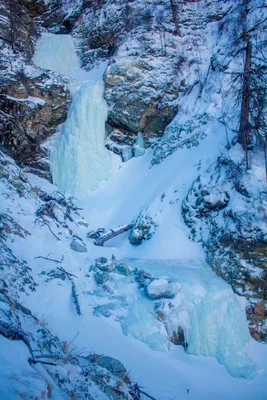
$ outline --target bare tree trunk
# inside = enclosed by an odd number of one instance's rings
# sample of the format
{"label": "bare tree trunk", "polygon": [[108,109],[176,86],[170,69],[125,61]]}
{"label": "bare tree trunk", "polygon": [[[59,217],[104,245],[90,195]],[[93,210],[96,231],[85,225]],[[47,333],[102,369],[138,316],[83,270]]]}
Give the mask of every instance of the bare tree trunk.
{"label": "bare tree trunk", "polygon": [[248,40],[247,43],[245,55],[245,61],[243,77],[242,99],[241,106],[239,133],[238,141],[242,144],[246,154],[246,167],[248,170],[248,153],[249,131],[249,100],[250,92],[249,94],[250,86],[251,60],[252,58],[252,45],[250,40]]}
{"label": "bare tree trunk", "polygon": [[179,24],[178,26],[177,10],[175,2],[175,0],[170,0],[171,9],[173,18],[173,21],[175,26],[176,34],[179,36],[181,36],[180,31]]}
{"label": "bare tree trunk", "polygon": [[264,137],[264,151],[265,165],[266,181],[267,184],[267,150],[266,141],[266,137]]}

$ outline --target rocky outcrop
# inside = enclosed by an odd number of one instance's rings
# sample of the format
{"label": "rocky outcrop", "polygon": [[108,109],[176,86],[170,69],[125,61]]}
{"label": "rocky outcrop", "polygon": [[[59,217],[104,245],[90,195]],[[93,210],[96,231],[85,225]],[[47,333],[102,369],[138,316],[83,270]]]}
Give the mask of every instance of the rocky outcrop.
{"label": "rocky outcrop", "polygon": [[134,223],[130,232],[129,239],[130,243],[134,245],[139,245],[144,241],[151,239],[151,238],[155,233],[157,229],[158,225],[152,218],[149,214],[149,208],[142,211]]}
{"label": "rocky outcrop", "polygon": [[[49,169],[46,150],[41,144],[55,132],[55,128],[65,120],[69,97],[63,82],[51,76],[53,82],[52,87],[46,87],[44,83],[45,77],[41,78],[43,94],[31,92],[40,92],[38,79],[28,79],[26,89],[24,84],[25,56],[28,61],[33,55],[35,41],[43,28],[56,33],[71,33],[76,37],[83,66],[89,69],[101,60],[110,60],[105,75],[105,95],[109,108],[107,127],[107,148],[122,156],[124,162],[137,154],[138,136],[142,135],[145,147],[149,147],[156,138],[161,137],[166,127],[172,120],[180,106],[182,96],[190,92],[199,78],[201,59],[196,61],[196,54],[201,52],[201,46],[205,47],[205,30],[211,22],[222,20],[232,2],[226,1],[223,7],[218,8],[211,2],[201,9],[193,2],[176,5],[175,11],[169,2],[161,0],[152,5],[148,0],[144,3],[139,0],[130,3],[119,0],[96,3],[83,0],[67,4],[53,0],[24,1],[15,3],[5,0],[1,6],[5,17],[0,23],[0,38],[2,38],[3,63],[6,77],[10,60],[15,66],[21,58],[21,65],[17,68],[16,75],[5,81],[1,100],[7,112],[17,107],[24,124],[5,115],[2,127],[6,134],[0,137],[5,149],[15,156],[17,161],[31,164],[31,170],[41,172],[45,177],[49,177]],[[28,97],[38,97],[42,101],[34,105]],[[28,100],[23,102],[4,97],[6,96]],[[199,48],[196,53],[195,45],[196,41]]]}
{"label": "rocky outcrop", "polygon": [[35,70],[35,76],[32,76],[33,66],[22,64],[10,80],[9,86],[0,92],[0,103],[1,107],[0,120],[0,141],[3,148],[18,162],[23,165],[28,165],[30,170],[41,169],[44,175],[49,176],[49,166],[45,162],[47,155],[47,150],[41,145],[55,132],[58,125],[66,120],[68,104],[70,97],[65,83],[55,74]]}
{"label": "rocky outcrop", "polygon": [[[156,138],[161,137],[166,127],[171,121],[179,108],[179,97],[191,91],[192,87],[199,78],[199,66],[202,60],[197,58],[201,51],[201,46],[206,47],[204,32],[209,23],[221,20],[227,12],[230,6],[231,1],[226,1],[223,7],[218,7],[211,1],[201,8],[197,6],[196,2],[181,2],[172,6],[171,2],[160,0],[152,4],[148,1],[142,2],[138,0],[131,2],[114,1],[108,0],[99,6],[95,4],[85,9],[73,28],[74,35],[78,38],[82,62],[84,67],[90,69],[98,60],[110,60],[105,75],[105,95],[109,108],[107,127],[108,140],[107,147],[119,155],[126,161],[134,155],[133,148],[136,142],[137,135],[140,131],[144,138],[145,147],[149,147]],[[194,50],[198,41],[199,51]]]}
{"label": "rocky outcrop", "polygon": [[29,171],[38,173],[46,178],[50,177],[49,167],[47,159],[47,151],[44,142],[55,133],[56,129],[67,117],[68,103],[70,99],[66,84],[59,75],[36,69],[30,60],[33,55],[35,43],[40,33],[43,15],[48,15],[50,8],[50,4],[41,0],[36,2],[22,1],[12,1],[5,0],[0,4],[2,17],[0,24],[0,49],[1,53],[0,62],[0,105],[1,109],[0,116],[0,143],[3,149],[22,165],[28,165]]}

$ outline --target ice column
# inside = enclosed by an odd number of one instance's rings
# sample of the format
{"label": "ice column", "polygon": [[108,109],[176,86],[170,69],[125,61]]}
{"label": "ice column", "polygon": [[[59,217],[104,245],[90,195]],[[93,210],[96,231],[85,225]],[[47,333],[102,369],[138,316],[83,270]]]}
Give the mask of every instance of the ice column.
{"label": "ice column", "polygon": [[91,190],[95,189],[99,181],[108,179],[110,172],[110,154],[104,145],[105,135],[105,123],[107,116],[107,107],[103,97],[103,85],[99,82],[94,84],[90,83],[85,83],[74,97],[70,107],[68,117],[66,121],[61,127],[60,131],[55,140],[51,152],[51,169],[54,183],[65,190],[65,192],[75,196],[86,195]]}
{"label": "ice column", "polygon": [[109,178],[111,167],[111,158],[110,153],[105,147],[105,122],[107,118],[107,106],[103,96],[103,81],[99,70],[88,73],[80,68],[72,37],[67,35],[44,34],[37,45],[34,57],[35,64],[39,66],[71,77],[70,86],[73,97],[66,122],[62,124],[53,142],[51,150],[51,170],[54,183],[69,195],[78,196],[85,196],[97,187],[98,182]]}

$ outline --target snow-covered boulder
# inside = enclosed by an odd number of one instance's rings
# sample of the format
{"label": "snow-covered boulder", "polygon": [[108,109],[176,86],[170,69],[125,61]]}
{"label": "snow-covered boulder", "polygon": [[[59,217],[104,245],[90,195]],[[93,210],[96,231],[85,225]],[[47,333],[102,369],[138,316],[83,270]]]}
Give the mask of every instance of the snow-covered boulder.
{"label": "snow-covered boulder", "polygon": [[170,298],[174,298],[177,294],[181,288],[180,284],[175,282],[171,282],[165,279],[154,279],[145,287],[145,291],[146,295],[152,299]]}
{"label": "snow-covered boulder", "polygon": [[97,272],[95,274],[95,279],[96,283],[101,284],[101,285],[105,283],[109,280],[109,275],[107,273],[103,273]]}
{"label": "snow-covered boulder", "polygon": [[103,257],[101,257],[95,260],[95,265],[100,271],[107,272],[112,272],[114,269],[114,264],[113,262],[109,262],[107,258]]}
{"label": "snow-covered boulder", "polygon": [[134,245],[139,245],[145,240],[149,240],[153,236],[157,229],[158,225],[148,213],[149,213],[149,208],[140,213],[140,214],[136,220],[133,224],[133,226],[130,232],[129,239],[130,243]]}
{"label": "snow-covered boulder", "polygon": [[70,246],[73,251],[78,252],[87,252],[87,248],[85,244],[81,239],[76,238],[75,237],[72,241]]}
{"label": "snow-covered boulder", "polygon": [[115,271],[120,274],[126,276],[128,276],[130,274],[130,270],[127,264],[123,263],[120,263],[115,266]]}

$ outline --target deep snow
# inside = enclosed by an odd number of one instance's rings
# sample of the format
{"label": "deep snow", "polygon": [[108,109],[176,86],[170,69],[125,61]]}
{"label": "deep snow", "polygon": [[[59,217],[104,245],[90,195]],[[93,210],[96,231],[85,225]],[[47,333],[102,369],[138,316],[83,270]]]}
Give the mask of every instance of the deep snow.
{"label": "deep snow", "polygon": [[[5,206],[32,235],[27,238],[27,252],[25,252],[25,239],[13,238],[9,244],[17,256],[26,260],[32,268],[34,276],[39,285],[35,293],[23,297],[24,305],[32,309],[34,313],[47,322],[49,328],[63,340],[70,341],[79,333],[74,343],[74,351],[94,351],[117,358],[129,369],[132,379],[144,387],[146,391],[159,400],[179,399],[214,400],[227,399],[264,400],[267,396],[266,380],[267,376],[266,359],[267,347],[250,340],[246,321],[243,301],[234,294],[228,285],[211,271],[205,261],[200,244],[191,242],[188,238],[188,232],[181,219],[181,203],[195,178],[215,160],[225,142],[219,128],[203,140],[198,147],[180,149],[160,164],[151,167],[152,151],[146,151],[144,156],[122,163],[113,155],[112,177],[99,183],[95,191],[87,191],[86,196],[75,201],[83,209],[80,213],[89,224],[90,230],[101,227],[112,228],[132,221],[147,206],[150,214],[160,226],[151,240],[138,247],[131,246],[126,234],[111,241],[103,248],[96,247],[85,237],[89,229],[83,225],[77,226],[73,224],[73,231],[86,242],[88,253],[75,253],[70,248],[70,236],[60,227],[53,226],[62,241],[56,241],[46,227],[40,228],[34,224],[35,199],[18,198],[16,209],[12,206],[14,198],[5,199]],[[115,286],[118,306],[125,299],[127,306],[122,319],[98,317],[93,315],[93,308],[108,301],[97,289],[94,282],[86,276],[94,258],[101,256],[111,257],[113,253],[119,261],[124,259],[131,267],[143,268],[158,277],[166,277],[180,283],[182,288],[175,300],[174,323],[179,322],[185,325],[189,341],[187,352],[181,347],[170,344],[162,325],[152,315],[152,303],[126,279],[119,281],[115,278],[110,284]],[[48,254],[58,260],[64,254],[64,268],[78,276],[76,283],[83,315],[77,316],[70,294],[70,283],[56,280],[45,282],[40,272],[50,271],[55,265],[35,257]],[[73,59],[64,53],[75,46],[66,35],[67,46],[61,51],[65,57],[53,62],[58,66],[64,58],[65,73],[69,74],[73,67]],[[86,96],[93,93],[86,89],[74,95],[72,107],[82,112],[84,108],[78,107],[80,100],[90,103]],[[51,192],[57,188],[40,178],[29,174],[31,184]],[[50,66],[55,53],[48,48],[46,52],[37,53],[38,60],[45,59],[46,67]],[[73,132],[68,120],[54,142],[61,146],[60,135],[68,136]],[[96,142],[95,152],[103,151],[104,142]],[[68,148],[64,146],[60,153],[67,156]],[[86,135],[82,135],[80,146],[86,143]],[[53,38],[50,34],[49,46],[54,46]],[[69,118],[78,116],[70,110]],[[95,113],[100,119],[105,113]],[[5,187],[1,184],[1,193],[5,193]],[[6,352],[2,352],[2,358],[6,357]],[[16,352],[21,350],[16,344]],[[101,108],[104,102],[98,101]],[[83,159],[85,167],[88,160]]]}

